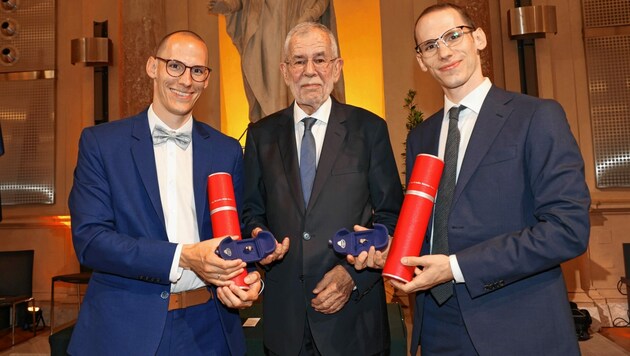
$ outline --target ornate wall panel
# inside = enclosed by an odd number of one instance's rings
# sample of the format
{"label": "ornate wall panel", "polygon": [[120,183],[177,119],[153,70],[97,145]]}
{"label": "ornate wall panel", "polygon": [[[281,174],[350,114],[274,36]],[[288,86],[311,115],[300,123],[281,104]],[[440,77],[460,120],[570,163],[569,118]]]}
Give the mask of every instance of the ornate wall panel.
{"label": "ornate wall panel", "polygon": [[630,24],[630,1],[626,0],[583,0],[584,24],[586,28],[615,26],[626,25]]}
{"label": "ornate wall panel", "polygon": [[590,99],[591,120],[593,129],[593,139],[597,188],[623,187],[630,187],[630,63],[627,59],[630,55],[630,0],[583,0],[583,6],[585,30],[585,46]]}
{"label": "ornate wall panel", "polygon": [[2,127],[5,155],[0,158],[0,187],[3,205],[28,204],[52,204],[54,200],[55,116],[55,81],[54,77],[55,61],[55,0],[12,0],[0,2],[0,123]]}

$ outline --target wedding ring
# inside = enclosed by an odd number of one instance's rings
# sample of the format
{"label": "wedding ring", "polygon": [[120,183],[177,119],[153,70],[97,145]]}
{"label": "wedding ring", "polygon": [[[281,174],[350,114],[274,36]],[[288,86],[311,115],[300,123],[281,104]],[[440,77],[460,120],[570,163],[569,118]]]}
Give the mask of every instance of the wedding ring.
{"label": "wedding ring", "polygon": [[216,278],[219,280],[221,280],[221,275],[219,274],[217,274]]}

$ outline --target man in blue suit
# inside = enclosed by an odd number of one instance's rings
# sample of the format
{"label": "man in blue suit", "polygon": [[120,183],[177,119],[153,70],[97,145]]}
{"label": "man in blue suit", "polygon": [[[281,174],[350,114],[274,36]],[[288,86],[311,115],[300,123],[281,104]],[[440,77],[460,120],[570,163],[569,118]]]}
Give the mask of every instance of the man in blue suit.
{"label": "man in blue suit", "polygon": [[216,172],[229,172],[232,176],[238,205],[242,196],[242,150],[237,141],[192,118],[194,104],[208,84],[208,50],[203,40],[192,31],[179,31],[166,36],[146,63],[146,72],[153,81],[153,101],[148,110],[129,118],[85,129],[81,136],[78,160],[69,201],[74,247],[80,263],[94,269],[68,351],[74,355],[245,355],[245,344],[237,308],[247,307],[256,299],[261,287],[259,272],[252,272],[246,278],[250,290],[240,290],[229,280],[242,272],[246,264],[240,260],[224,261],[214,254],[220,239],[213,239],[207,195],[207,176]]}
{"label": "man in blue suit", "polygon": [[[589,192],[585,182],[583,160],[562,109],[557,102],[504,91],[494,86],[482,75],[480,53],[487,45],[485,33],[477,27],[463,9],[451,4],[440,4],[426,9],[416,22],[415,35],[418,61],[422,70],[427,71],[440,83],[445,95],[444,109],[431,117],[410,133],[407,142],[407,172],[412,172],[415,155],[427,152],[444,158],[450,136],[448,111],[459,105],[459,114],[455,121],[460,134],[456,164],[456,184],[452,193],[445,226],[448,245],[446,252],[405,258],[407,265],[418,266],[414,279],[405,285],[393,282],[395,286],[407,292],[419,291],[416,304],[412,337],[412,355],[420,342],[423,354],[508,355],[578,355],[579,349],[560,264],[585,252],[589,237]],[[428,252],[438,233],[438,210],[442,192],[438,192],[433,227],[428,229],[424,251]],[[442,302],[433,289],[442,284],[451,291]]]}
{"label": "man in blue suit", "polygon": [[[421,257],[404,257],[402,263],[417,267],[414,279],[407,284],[391,281],[394,286],[408,293],[417,292],[411,347],[412,356],[416,354],[419,342],[423,355],[579,355],[579,349],[560,264],[583,253],[587,248],[589,236],[589,192],[585,183],[582,158],[563,111],[557,102],[505,91],[494,86],[482,74],[480,52],[487,46],[485,34],[460,7],[449,4],[439,4],[427,8],[416,22],[415,32],[417,59],[422,70],[431,73],[444,91],[444,109],[433,115],[409,133],[407,144],[407,172],[412,172],[416,154],[426,153],[445,158],[445,167],[437,197],[432,225],[428,227]],[[372,256],[359,256],[358,264],[383,260],[372,251]]]}

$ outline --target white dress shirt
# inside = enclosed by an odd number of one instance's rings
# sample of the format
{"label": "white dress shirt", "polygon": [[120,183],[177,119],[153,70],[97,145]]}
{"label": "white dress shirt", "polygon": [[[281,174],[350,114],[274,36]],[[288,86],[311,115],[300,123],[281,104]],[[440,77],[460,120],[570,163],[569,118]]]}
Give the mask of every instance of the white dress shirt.
{"label": "white dress shirt", "polygon": [[[469,142],[476,122],[483,103],[492,85],[489,79],[485,78],[483,82],[458,103],[452,103],[445,95],[444,100],[444,114],[441,128],[439,144],[438,157],[444,160],[445,149],[449,123],[448,112],[454,106],[464,105],[466,108],[460,112],[458,123],[458,127],[460,131],[460,142],[458,156],[456,179],[457,181],[466,150]],[[449,257],[451,268],[456,283],[464,283],[465,281],[456,257],[453,253]]]}
{"label": "white dress shirt", "polygon": [[329,95],[327,100],[311,115],[306,114],[295,102],[294,107],[294,121],[298,163],[300,163],[301,144],[304,132],[304,124],[301,120],[307,117],[312,117],[317,119],[311,129],[315,140],[316,148],[316,163],[318,163],[321,153],[326,130],[332,107],[332,100]]}
{"label": "white dress shirt", "polygon": [[[192,271],[179,267],[179,262],[183,245],[196,243],[200,241],[196,215],[192,177],[193,165],[192,161],[193,153],[193,146],[192,142],[184,151],[171,140],[167,140],[165,143],[153,146],[161,200],[167,233],[169,241],[178,244],[171,266],[169,278],[171,282],[171,292],[179,292],[199,288],[206,284]],[[156,114],[151,105],[148,111],[149,124],[151,133],[157,124],[166,129],[171,130]],[[184,125],[175,131],[179,133],[191,133],[193,121],[191,115]]]}

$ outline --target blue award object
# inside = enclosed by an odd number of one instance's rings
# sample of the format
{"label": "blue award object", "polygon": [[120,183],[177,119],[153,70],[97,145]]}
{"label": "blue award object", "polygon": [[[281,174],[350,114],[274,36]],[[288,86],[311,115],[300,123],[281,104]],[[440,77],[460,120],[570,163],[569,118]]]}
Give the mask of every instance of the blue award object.
{"label": "blue award object", "polygon": [[374,228],[362,231],[351,232],[345,228],[338,230],[331,242],[333,249],[336,253],[348,255],[357,256],[364,251],[368,251],[371,246],[374,246],[376,250],[384,250],[388,245],[388,240],[389,240],[387,228],[381,224],[374,224]]}
{"label": "blue award object", "polygon": [[266,231],[262,231],[254,238],[235,240],[228,236],[221,241],[216,252],[222,258],[226,260],[231,260],[240,259],[247,263],[258,262],[272,253],[276,247],[276,240],[272,233]]}

